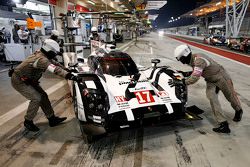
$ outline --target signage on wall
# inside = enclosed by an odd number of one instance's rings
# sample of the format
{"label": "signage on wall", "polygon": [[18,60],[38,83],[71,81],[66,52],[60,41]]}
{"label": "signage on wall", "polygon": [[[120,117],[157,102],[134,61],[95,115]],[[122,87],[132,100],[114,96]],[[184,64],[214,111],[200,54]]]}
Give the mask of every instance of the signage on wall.
{"label": "signage on wall", "polygon": [[87,8],[83,6],[77,4],[76,7],[76,11],[81,12],[89,12],[91,11]]}
{"label": "signage on wall", "polygon": [[74,11],[75,9],[75,4],[73,3],[68,2],[67,5],[68,12],[69,11]]}
{"label": "signage on wall", "polygon": [[53,5],[55,5],[56,7],[57,3],[57,0],[48,0],[48,4]]}
{"label": "signage on wall", "polygon": [[36,22],[36,21],[33,20],[35,19],[27,18],[26,20],[27,24],[27,28],[30,30],[36,29],[34,28],[36,27],[40,27],[41,29],[42,25],[42,22],[40,21]]}
{"label": "signage on wall", "polygon": [[167,1],[166,0],[164,1],[147,1],[146,10],[157,10],[161,8],[167,4]]}

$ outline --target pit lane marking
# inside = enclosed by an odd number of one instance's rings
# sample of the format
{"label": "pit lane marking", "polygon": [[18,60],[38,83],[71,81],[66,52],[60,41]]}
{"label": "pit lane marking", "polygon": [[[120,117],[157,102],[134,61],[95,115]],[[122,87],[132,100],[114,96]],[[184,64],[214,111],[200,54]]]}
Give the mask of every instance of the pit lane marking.
{"label": "pit lane marking", "polygon": [[54,155],[49,164],[52,165],[57,165],[60,160],[65,154],[68,148],[73,142],[72,140],[68,140],[64,142],[64,143],[55,155]]}
{"label": "pit lane marking", "polygon": [[126,47],[133,43],[135,40],[133,40],[124,45],[118,48],[119,49],[121,50]]}
{"label": "pit lane marking", "polygon": [[126,47],[126,48],[122,50],[124,52],[131,47]]}

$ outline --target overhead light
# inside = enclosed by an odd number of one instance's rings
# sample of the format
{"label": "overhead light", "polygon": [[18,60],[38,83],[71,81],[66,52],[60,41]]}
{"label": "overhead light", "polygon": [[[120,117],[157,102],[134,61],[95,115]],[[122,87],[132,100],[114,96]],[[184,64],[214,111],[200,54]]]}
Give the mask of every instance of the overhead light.
{"label": "overhead light", "polygon": [[202,10],[204,9],[200,9],[200,12],[204,11]]}
{"label": "overhead light", "polygon": [[126,13],[122,12],[116,12],[113,14],[120,15],[124,15]]}
{"label": "overhead light", "polygon": [[20,3],[20,0],[11,0],[15,3]]}
{"label": "overhead light", "polygon": [[220,5],[221,3],[222,2],[218,2],[217,4],[216,2],[216,6]]}
{"label": "overhead light", "polygon": [[87,2],[93,5],[95,5],[95,2],[94,2],[90,0],[87,1]]}
{"label": "overhead light", "polygon": [[145,14],[148,14],[148,11],[145,11]]}
{"label": "overhead light", "polygon": [[180,17],[177,18],[180,19]]}
{"label": "overhead light", "polygon": [[172,16],[171,19],[174,19]]}
{"label": "overhead light", "polygon": [[192,16],[194,14],[191,13],[190,15]]}

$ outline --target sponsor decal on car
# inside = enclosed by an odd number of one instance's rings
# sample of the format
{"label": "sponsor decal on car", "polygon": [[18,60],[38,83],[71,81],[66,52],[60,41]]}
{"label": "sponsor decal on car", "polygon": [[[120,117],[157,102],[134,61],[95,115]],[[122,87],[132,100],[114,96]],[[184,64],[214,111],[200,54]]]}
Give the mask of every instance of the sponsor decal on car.
{"label": "sponsor decal on car", "polygon": [[130,108],[129,104],[127,100],[124,96],[114,96],[115,100],[117,103],[118,108],[122,110],[129,109]]}
{"label": "sponsor decal on car", "polygon": [[156,93],[160,99],[161,99],[163,103],[168,103],[172,102],[171,97],[170,99],[169,93],[168,93],[165,91],[160,91]]}
{"label": "sponsor decal on car", "polygon": [[148,80],[144,80],[136,81],[132,80],[127,82],[123,81],[121,81],[120,80],[119,85],[128,84],[133,84],[137,83],[148,82]]}
{"label": "sponsor decal on car", "polygon": [[155,102],[155,101],[151,93],[149,92],[151,91],[146,90],[148,91],[142,91],[134,92],[134,94],[135,94],[137,99],[139,103],[140,104],[151,103]]}
{"label": "sponsor decal on car", "polygon": [[141,87],[131,88],[129,88],[129,91],[132,92],[136,92],[144,90],[147,90],[147,87],[143,87],[145,86]]}

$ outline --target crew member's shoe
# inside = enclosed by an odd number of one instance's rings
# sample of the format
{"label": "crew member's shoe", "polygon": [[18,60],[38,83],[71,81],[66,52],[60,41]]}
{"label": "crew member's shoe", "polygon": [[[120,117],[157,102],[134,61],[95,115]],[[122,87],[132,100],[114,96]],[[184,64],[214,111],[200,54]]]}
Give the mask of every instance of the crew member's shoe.
{"label": "crew member's shoe", "polygon": [[241,121],[243,113],[243,110],[242,109],[238,111],[235,111],[235,115],[233,119],[233,121],[237,122]]}
{"label": "crew member's shoe", "polygon": [[220,126],[216,128],[213,128],[213,131],[219,133],[229,133],[232,131],[230,129],[227,121],[223,121],[225,122],[222,122],[219,124]]}
{"label": "crew member's shoe", "polygon": [[53,115],[53,117],[52,115],[49,119],[48,117],[49,122],[49,126],[52,127],[59,125],[60,123],[67,119],[67,117],[60,117],[62,118],[58,117],[57,117]]}
{"label": "crew member's shoe", "polygon": [[25,118],[24,124],[25,128],[26,128],[30,131],[36,132],[40,130],[33,122],[34,121],[26,120]]}

